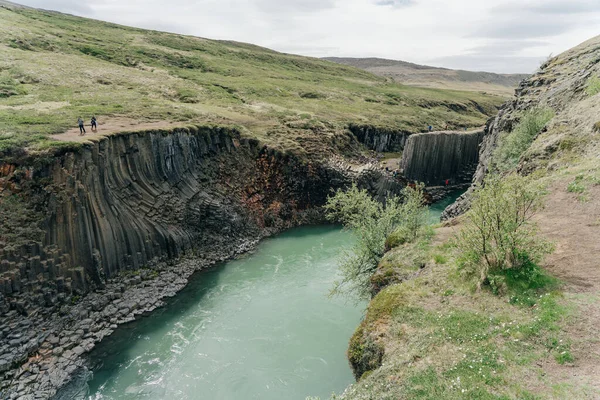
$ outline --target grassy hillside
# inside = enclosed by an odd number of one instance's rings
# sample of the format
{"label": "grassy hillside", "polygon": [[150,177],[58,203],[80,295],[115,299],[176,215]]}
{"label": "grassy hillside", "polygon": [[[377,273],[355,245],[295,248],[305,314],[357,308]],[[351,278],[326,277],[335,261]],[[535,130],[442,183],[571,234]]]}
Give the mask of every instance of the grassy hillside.
{"label": "grassy hillside", "polygon": [[86,120],[97,114],[101,123],[117,116],[134,121],[165,121],[182,123],[208,123],[238,125],[245,134],[258,138],[271,146],[298,151],[314,151],[333,146],[347,136],[345,128],[349,123],[378,125],[413,132],[423,131],[427,125],[459,127],[482,125],[503,101],[501,97],[479,93],[419,88],[399,85],[361,70],[316,59],[284,54],[244,43],[218,41],[138,29],[46,11],[14,6],[0,2],[0,151],[5,156],[25,147],[34,150],[56,145],[49,135],[61,133],[75,126],[79,114]]}
{"label": "grassy hillside", "polygon": [[[487,173],[530,175],[535,181],[535,194],[546,205],[529,219],[537,224],[529,238],[538,237],[553,243],[554,251],[543,260],[509,268],[485,280],[469,274],[464,260],[470,255],[464,250],[480,240],[469,242],[469,236],[454,236],[470,228],[509,193],[518,192],[515,176],[502,178],[510,189],[498,190],[496,197],[489,196],[477,209],[437,229],[417,242],[397,246],[384,256],[373,279],[379,287],[389,285],[372,299],[364,319],[350,342],[349,355],[361,368],[362,377],[340,398],[347,399],[536,399],[600,399],[600,343],[597,330],[600,323],[600,269],[598,265],[600,224],[600,41],[598,36],[546,62],[537,73],[526,81],[490,126],[490,133],[482,149]],[[536,252],[533,242],[523,241],[522,255]],[[488,225],[479,223],[475,227],[486,233]]]}
{"label": "grassy hillside", "polygon": [[396,82],[408,85],[447,89],[454,89],[459,88],[463,90],[482,91],[509,96],[513,94],[515,89],[522,80],[528,77],[524,74],[499,74],[487,72],[479,72],[432,67],[401,61],[376,58],[343,58],[331,57],[326,60],[363,69],[376,75],[392,78]]}

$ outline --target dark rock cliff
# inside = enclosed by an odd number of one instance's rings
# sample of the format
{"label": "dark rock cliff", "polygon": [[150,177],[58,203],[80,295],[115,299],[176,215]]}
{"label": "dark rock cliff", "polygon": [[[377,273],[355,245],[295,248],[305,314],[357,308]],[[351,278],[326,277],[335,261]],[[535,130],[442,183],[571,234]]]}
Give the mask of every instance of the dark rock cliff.
{"label": "dark rock cliff", "polygon": [[407,140],[410,134],[402,131],[366,125],[350,125],[349,129],[359,142],[363,144],[370,149],[379,152],[399,152],[403,151]]}
{"label": "dark rock cliff", "polygon": [[[268,149],[256,141],[242,138],[235,130],[223,128],[191,128],[168,131],[154,131],[113,135],[83,148],[0,168],[0,193],[4,199],[10,197],[21,198],[27,207],[24,214],[38,210],[44,238],[17,245],[0,240],[0,319],[4,328],[0,333],[0,373],[7,374],[0,382],[15,388],[22,374],[9,372],[32,356],[50,362],[55,375],[39,372],[45,383],[28,379],[19,395],[44,389],[47,394],[68,380],[79,359],[53,354],[53,348],[77,348],[77,358],[122,323],[154,308],[161,297],[172,295],[185,284],[187,276],[208,263],[198,262],[191,266],[164,266],[150,273],[140,272],[143,267],[170,260],[195,259],[221,260],[250,247],[244,245],[292,226],[323,220],[319,209],[333,189],[345,187],[354,182],[381,198],[401,190],[405,183],[376,169],[362,168],[357,170],[331,162],[316,162]],[[80,329],[81,319],[90,320]]]}
{"label": "dark rock cliff", "polygon": [[450,180],[453,185],[471,181],[472,176],[476,169],[479,157],[479,146],[483,137],[483,131],[465,133],[447,132],[424,133],[412,135],[408,138],[400,166],[403,174],[407,179],[422,182],[429,186],[444,185],[445,180]]}

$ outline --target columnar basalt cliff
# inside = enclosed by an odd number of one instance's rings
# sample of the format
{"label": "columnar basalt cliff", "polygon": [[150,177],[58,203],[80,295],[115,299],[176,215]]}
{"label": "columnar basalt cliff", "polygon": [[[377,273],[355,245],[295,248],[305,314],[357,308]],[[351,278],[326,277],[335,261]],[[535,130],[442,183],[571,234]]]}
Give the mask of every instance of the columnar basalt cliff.
{"label": "columnar basalt cliff", "polygon": [[350,125],[349,128],[356,138],[360,142],[370,149],[379,152],[400,152],[404,150],[409,133],[397,130],[365,125]]}
{"label": "columnar basalt cliff", "polygon": [[[39,223],[45,233],[43,240],[19,245],[1,244],[0,301],[4,329],[0,331],[0,370],[4,375],[2,386],[12,397],[37,392],[48,398],[81,365],[78,357],[122,323],[156,307],[162,297],[172,295],[185,285],[186,277],[198,269],[250,248],[261,238],[292,226],[321,220],[319,209],[333,189],[344,187],[355,182],[380,197],[399,192],[405,184],[376,169],[366,168],[358,172],[332,162],[316,162],[268,149],[256,141],[242,138],[237,131],[225,128],[191,128],[112,135],[79,149],[29,164],[4,166],[0,182],[3,196],[26,197],[28,208],[44,210]],[[29,357],[36,357],[33,370],[27,363],[27,374],[13,369],[27,361]],[[173,265],[160,262],[187,257],[195,262]],[[142,267],[155,266],[150,272]]]}
{"label": "columnar basalt cliff", "polygon": [[446,180],[450,180],[453,185],[462,183],[470,182],[477,166],[479,155],[479,146],[483,137],[483,131],[465,133],[451,132],[444,132],[424,133],[412,135],[408,138],[401,162],[401,169],[406,179],[422,182],[429,186],[444,185]]}

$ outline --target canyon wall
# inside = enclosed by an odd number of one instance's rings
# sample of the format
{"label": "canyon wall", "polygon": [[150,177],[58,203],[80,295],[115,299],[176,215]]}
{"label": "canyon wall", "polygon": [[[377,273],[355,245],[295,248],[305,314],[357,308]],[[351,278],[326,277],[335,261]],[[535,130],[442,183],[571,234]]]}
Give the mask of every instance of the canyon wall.
{"label": "canyon wall", "polygon": [[358,141],[364,145],[369,149],[379,152],[402,152],[410,134],[402,131],[366,125],[350,125],[349,128]]}
{"label": "canyon wall", "polygon": [[0,166],[0,201],[16,200],[15,213],[39,217],[40,238],[19,241],[0,234],[0,393],[18,397],[30,393],[44,393],[45,399],[69,379],[81,365],[80,356],[113,331],[117,326],[157,307],[161,298],[175,295],[194,271],[249,249],[260,239],[292,226],[323,221],[320,207],[332,191],[356,183],[381,199],[401,191],[406,182],[375,168],[353,168],[342,161],[313,161],[270,149],[255,140],[242,138],[237,131],[225,128],[191,127],[169,131],[152,131],[112,135],[81,147]]}
{"label": "canyon wall", "polygon": [[67,291],[82,294],[121,271],[138,269],[154,258],[172,259],[208,246],[218,246],[224,241],[235,241],[237,237],[256,236],[264,231],[277,230],[303,222],[306,212],[324,203],[331,189],[348,185],[351,179],[341,171],[268,149],[251,140],[241,139],[237,132],[221,128],[188,128],[172,132],[162,131],[115,135],[74,152],[68,152],[40,166],[21,166],[5,169],[9,172],[2,178],[6,189],[9,183],[18,182],[20,194],[33,198],[44,211],[43,229],[46,233],[43,241],[11,249],[1,248],[0,292],[5,298],[24,292],[39,293],[38,303],[50,306],[59,291]]}
{"label": "canyon wall", "polygon": [[473,174],[476,170],[479,157],[479,146],[483,138],[483,131],[467,133],[449,132],[424,133],[411,135],[407,141],[400,166],[403,174],[407,179],[422,182],[429,186],[444,186],[447,179],[452,186],[471,181]]}

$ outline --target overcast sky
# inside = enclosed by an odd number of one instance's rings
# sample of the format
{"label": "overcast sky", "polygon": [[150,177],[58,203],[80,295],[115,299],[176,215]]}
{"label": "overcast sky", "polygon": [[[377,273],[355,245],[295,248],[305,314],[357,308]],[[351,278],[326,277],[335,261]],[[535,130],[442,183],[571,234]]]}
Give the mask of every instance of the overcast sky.
{"label": "overcast sky", "polygon": [[600,33],[600,0],[198,0],[194,1],[178,0],[14,0],[22,4],[134,26],[217,39],[228,39],[253,43],[280,51],[311,56],[378,57],[402,60],[444,67],[499,72],[533,72],[551,53],[555,55]]}

